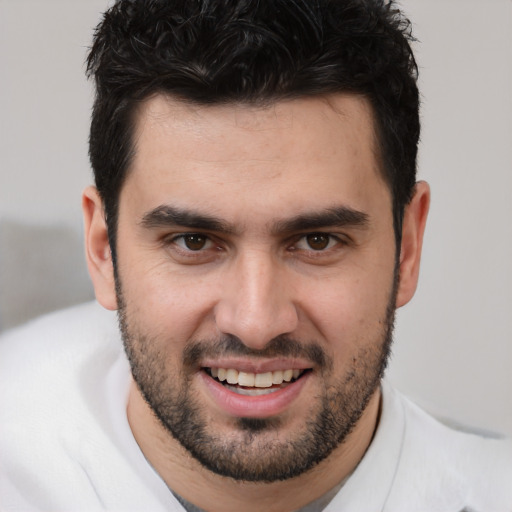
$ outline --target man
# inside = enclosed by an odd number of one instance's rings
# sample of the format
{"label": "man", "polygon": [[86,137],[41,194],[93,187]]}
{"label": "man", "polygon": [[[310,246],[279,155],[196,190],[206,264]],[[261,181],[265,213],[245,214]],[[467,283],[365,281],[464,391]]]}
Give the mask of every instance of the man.
{"label": "man", "polygon": [[118,315],[121,337],[110,314],[90,305],[59,313],[6,336],[2,344],[3,373],[16,375],[20,388],[3,392],[1,505],[6,510],[92,510],[447,511],[512,509],[512,444],[453,431],[437,422],[382,382],[391,344],[394,310],[411,300],[417,284],[423,234],[429,205],[429,187],[414,176],[419,129],[416,72],[407,23],[392,3],[360,0],[302,2],[120,0],[106,14],[96,33],[87,66],[97,88],[91,128],[90,153],[96,184],[83,195],[87,260],[99,304]]}

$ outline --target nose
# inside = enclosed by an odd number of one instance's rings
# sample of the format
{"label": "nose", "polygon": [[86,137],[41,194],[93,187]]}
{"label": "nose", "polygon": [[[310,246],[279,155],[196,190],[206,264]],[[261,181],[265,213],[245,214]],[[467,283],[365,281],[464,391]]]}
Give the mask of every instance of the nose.
{"label": "nose", "polygon": [[272,256],[262,252],[255,251],[240,257],[232,264],[221,286],[221,296],[215,307],[215,319],[217,327],[222,333],[236,336],[247,346],[255,350],[263,349],[267,343],[277,336],[291,333],[296,329],[298,322],[298,313],[292,295],[293,283],[289,282],[290,276],[289,271],[278,262],[272,260]]}

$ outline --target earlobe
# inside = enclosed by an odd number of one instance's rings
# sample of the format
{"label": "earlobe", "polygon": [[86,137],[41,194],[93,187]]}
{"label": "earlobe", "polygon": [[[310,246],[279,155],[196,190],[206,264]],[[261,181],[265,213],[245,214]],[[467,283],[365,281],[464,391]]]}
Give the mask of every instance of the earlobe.
{"label": "earlobe", "polygon": [[82,196],[82,206],[84,221],[85,245],[86,259],[90,275],[94,286],[96,298],[101,305],[107,309],[112,310],[117,309],[117,302],[115,290],[115,284],[113,267],[107,229],[102,201],[96,188],[91,186],[85,189]]}
{"label": "earlobe", "polygon": [[430,189],[427,183],[423,181],[416,183],[413,197],[409,204],[405,207],[402,229],[402,236],[400,258],[400,279],[397,297],[396,306],[401,307],[411,300],[416,290],[419,275],[420,263],[423,239],[430,202]]}

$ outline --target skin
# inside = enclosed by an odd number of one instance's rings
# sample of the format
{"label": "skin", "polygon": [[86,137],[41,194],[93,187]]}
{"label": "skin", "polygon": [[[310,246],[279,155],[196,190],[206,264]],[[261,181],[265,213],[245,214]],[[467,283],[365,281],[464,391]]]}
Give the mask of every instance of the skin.
{"label": "skin", "polygon": [[[117,252],[119,281],[122,285],[124,312],[136,345],[144,337],[163,361],[168,374],[185,379],[211,432],[227,439],[247,440],[236,419],[213,400],[200,369],[183,368],[183,353],[190,343],[229,334],[238,337],[249,350],[264,352],[274,337],[286,335],[305,345],[310,339],[320,346],[331,367],[325,373],[308,360],[301,362],[312,369],[300,391],[277,415],[278,428],[255,435],[254,451],[270,439],[281,444],[303,433],[307,419],[319,409],[319,398],[324,390],[345,381],[352,371],[363,385],[368,372],[360,369],[362,356],[372,368],[379,362],[390,297],[398,308],[412,299],[417,283],[423,234],[429,205],[429,187],[418,182],[412,202],[406,208],[399,259],[399,281],[395,300],[393,290],[396,253],[390,190],[382,178],[375,149],[372,113],[367,101],[352,95],[333,95],[327,98],[307,98],[281,102],[265,107],[241,105],[191,106],[161,95],[147,100],[138,113],[135,157],[120,196]],[[238,482],[206,470],[158,421],[136,384],[132,385],[126,412],[132,431],[147,459],[174,491],[206,510],[296,510],[331,489],[352,472],[369,446],[378,421],[380,392],[377,386],[349,435],[321,462],[296,478],[270,483]],[[88,264],[99,302],[109,310],[119,307],[102,205],[95,188],[85,190],[83,200]],[[165,225],[143,220],[164,204],[218,219],[230,229],[193,229],[188,225]],[[306,230],[291,221],[300,216],[308,219],[331,208],[343,208],[363,214],[364,223],[327,224]],[[290,365],[290,358],[230,358],[224,355],[218,365]],[[179,236],[191,232],[206,235],[208,242],[200,251],[190,251]],[[320,232],[328,236],[328,246],[316,251],[308,243],[307,235]]]}

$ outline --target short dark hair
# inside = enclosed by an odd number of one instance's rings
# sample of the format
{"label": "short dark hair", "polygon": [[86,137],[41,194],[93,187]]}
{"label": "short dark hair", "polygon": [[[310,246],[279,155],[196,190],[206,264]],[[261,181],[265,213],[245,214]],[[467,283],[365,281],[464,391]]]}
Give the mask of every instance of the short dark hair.
{"label": "short dark hair", "polygon": [[97,187],[104,205],[112,254],[115,262],[116,231],[119,195],[134,153],[132,137],[138,103],[157,93],[164,93],[197,104],[230,103],[264,103],[305,96],[316,96],[339,92],[353,93],[366,97],[372,105],[381,170],[392,194],[395,234],[399,244],[403,211],[411,198],[416,179],[416,161],[420,127],[416,64],[410,45],[412,38],[409,22],[391,0],[117,0],[97,27],[87,62],[87,74],[95,78],[96,96],[92,116],[89,153]]}

